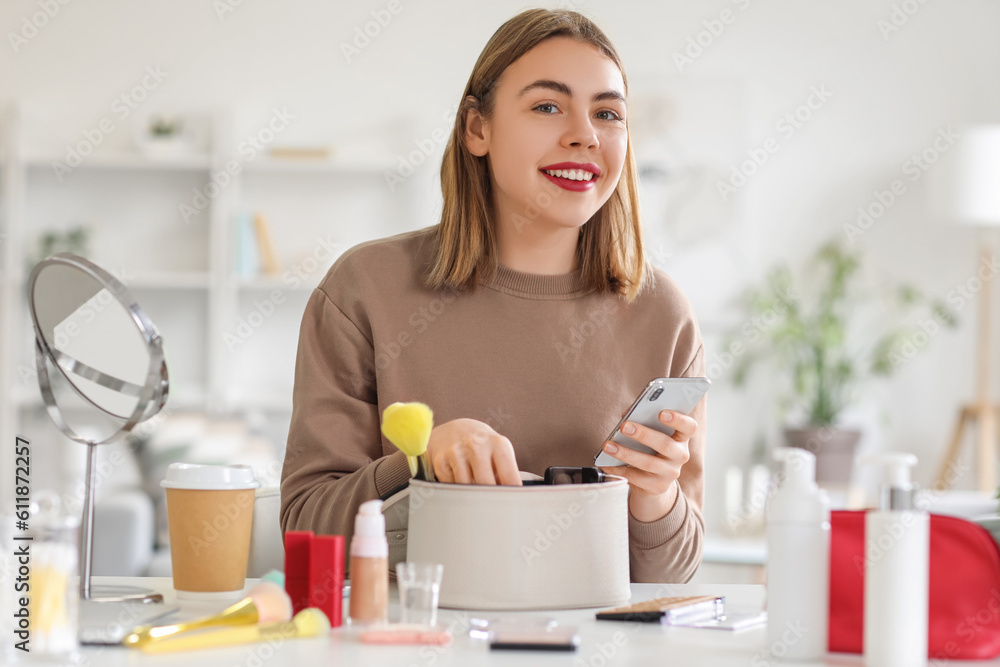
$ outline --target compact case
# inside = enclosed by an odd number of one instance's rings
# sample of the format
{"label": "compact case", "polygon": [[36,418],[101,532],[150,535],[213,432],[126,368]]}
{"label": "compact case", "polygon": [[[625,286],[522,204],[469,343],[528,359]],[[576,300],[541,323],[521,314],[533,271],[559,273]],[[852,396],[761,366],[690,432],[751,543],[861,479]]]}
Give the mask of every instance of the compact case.
{"label": "compact case", "polygon": [[609,475],[601,483],[545,485],[538,476],[521,472],[524,487],[434,483],[413,479],[407,488],[389,497],[383,505],[390,548],[390,567],[400,560],[444,564],[439,603],[441,607],[463,609],[522,610],[616,606],[629,600],[628,483],[624,478]]}

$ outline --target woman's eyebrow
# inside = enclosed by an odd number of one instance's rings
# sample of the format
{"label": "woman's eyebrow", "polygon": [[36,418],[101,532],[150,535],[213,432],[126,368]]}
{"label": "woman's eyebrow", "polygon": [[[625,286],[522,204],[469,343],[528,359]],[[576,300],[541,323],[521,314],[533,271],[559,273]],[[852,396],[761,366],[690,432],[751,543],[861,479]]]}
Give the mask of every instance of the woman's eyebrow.
{"label": "woman's eyebrow", "polygon": [[[566,95],[572,97],[572,92],[568,85],[561,82],[550,80],[537,80],[523,88],[518,95],[518,99],[523,96],[532,89],[539,88],[549,89]],[[618,100],[624,103],[626,101],[624,95],[617,91],[609,90],[594,95],[592,101]]]}

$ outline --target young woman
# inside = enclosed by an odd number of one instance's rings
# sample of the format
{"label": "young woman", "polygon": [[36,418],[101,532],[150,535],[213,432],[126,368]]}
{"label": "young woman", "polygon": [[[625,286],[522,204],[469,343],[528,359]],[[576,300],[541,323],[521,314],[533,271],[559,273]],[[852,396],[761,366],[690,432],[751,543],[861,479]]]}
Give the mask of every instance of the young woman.
{"label": "young woman", "polygon": [[602,442],[639,391],[654,377],[703,376],[705,367],[702,339],[689,302],[668,275],[646,263],[642,247],[635,164],[628,134],[627,85],[620,58],[603,31],[577,12],[533,9],[512,18],[493,35],[473,68],[441,166],[444,208],[439,225],[357,245],[339,258],[308,301],[300,332],[291,424],[282,479],[282,528],[351,535],[358,504],[386,493],[409,478],[407,459],[380,435],[380,413],[394,401],[422,401],[433,409],[436,423],[427,449],[440,482],[520,485],[518,470],[541,474],[549,465],[590,465],[601,447],[630,466],[608,470],[629,479],[630,577],[636,582],[689,580],[701,561],[706,400],[689,415],[662,412],[661,419],[676,430],[673,438],[640,426],[630,436],[658,452],[646,455]]}

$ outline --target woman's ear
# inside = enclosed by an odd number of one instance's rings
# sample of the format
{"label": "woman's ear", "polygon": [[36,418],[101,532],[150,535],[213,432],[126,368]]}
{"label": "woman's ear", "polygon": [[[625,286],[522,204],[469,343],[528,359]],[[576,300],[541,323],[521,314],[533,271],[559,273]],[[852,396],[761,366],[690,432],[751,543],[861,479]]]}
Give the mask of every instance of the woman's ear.
{"label": "woman's ear", "polygon": [[464,138],[467,149],[474,155],[481,157],[487,155],[489,140],[489,128],[480,114],[478,100],[472,95],[466,97],[466,103],[463,108],[465,133]]}

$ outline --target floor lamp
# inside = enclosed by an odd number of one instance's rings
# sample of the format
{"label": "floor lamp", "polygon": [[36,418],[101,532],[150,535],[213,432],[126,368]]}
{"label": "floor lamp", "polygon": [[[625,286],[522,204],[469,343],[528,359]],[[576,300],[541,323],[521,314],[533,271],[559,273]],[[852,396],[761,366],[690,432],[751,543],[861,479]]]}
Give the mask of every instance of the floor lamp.
{"label": "floor lamp", "polygon": [[[967,424],[976,423],[976,465],[979,491],[994,493],[997,487],[996,472],[997,454],[1000,450],[1000,405],[992,402],[990,390],[991,378],[991,349],[992,282],[997,276],[995,230],[984,229],[979,261],[969,281],[969,287],[978,287],[978,322],[976,367],[976,398],[974,403],[963,405],[934,488],[943,489],[950,485],[950,472],[959,454]],[[1000,124],[968,128],[958,140],[957,160],[949,190],[949,214],[961,223],[1000,228]]]}

